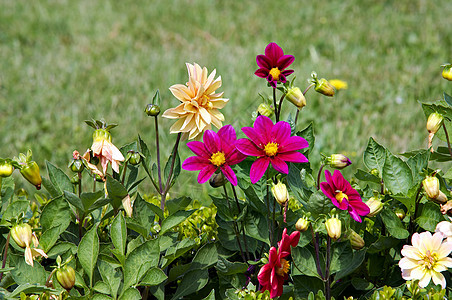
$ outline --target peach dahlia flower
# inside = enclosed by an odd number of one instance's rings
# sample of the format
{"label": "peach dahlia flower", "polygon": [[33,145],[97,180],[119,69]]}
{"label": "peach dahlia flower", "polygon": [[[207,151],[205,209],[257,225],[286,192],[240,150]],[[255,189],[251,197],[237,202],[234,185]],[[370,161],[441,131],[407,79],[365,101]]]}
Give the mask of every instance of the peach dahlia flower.
{"label": "peach dahlia flower", "polygon": [[171,133],[183,133],[183,138],[194,139],[199,138],[205,130],[211,129],[211,124],[218,128],[222,128],[222,121],[224,121],[224,115],[218,111],[225,106],[229,99],[223,98],[223,92],[218,93],[214,92],[222,85],[221,76],[215,79],[216,71],[214,69],[209,76],[207,68],[202,68],[196,63],[192,64],[186,63],[189,75],[189,80],[186,85],[180,84],[176,84],[170,87],[170,91],[181,103],[177,107],[168,109],[163,113],[163,117],[174,119],[178,119],[173,125],[170,130]]}

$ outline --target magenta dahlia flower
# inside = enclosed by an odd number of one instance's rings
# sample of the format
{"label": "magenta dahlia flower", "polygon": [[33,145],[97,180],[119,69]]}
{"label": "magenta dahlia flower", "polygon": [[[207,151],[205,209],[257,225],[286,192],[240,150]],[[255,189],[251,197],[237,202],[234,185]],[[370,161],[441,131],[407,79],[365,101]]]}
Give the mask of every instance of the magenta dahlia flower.
{"label": "magenta dahlia flower", "polygon": [[282,48],[275,43],[271,42],[265,49],[265,55],[258,55],[256,59],[259,69],[255,71],[255,75],[262,78],[266,78],[269,83],[275,88],[278,82],[286,83],[286,77],[294,72],[294,70],[284,70],[291,64],[292,64],[295,58],[291,55],[284,55]]}
{"label": "magenta dahlia flower", "polygon": [[288,173],[288,166],[286,162],[294,162],[299,163],[308,162],[307,158],[297,150],[308,147],[308,143],[304,138],[297,136],[291,136],[291,129],[289,123],[282,121],[273,124],[270,118],[261,115],[254,121],[254,127],[243,127],[242,130],[249,139],[239,139],[236,144],[237,149],[245,155],[256,156],[259,158],[251,165],[250,177],[253,184],[260,180],[267,169],[270,162],[276,171],[286,174]]}
{"label": "magenta dahlia flower", "polygon": [[219,168],[232,185],[237,185],[237,177],[230,166],[238,163],[244,160],[247,157],[241,153],[236,149],[235,145],[237,141],[235,129],[230,125],[225,125],[216,133],[211,130],[204,131],[203,140],[205,142],[196,141],[188,142],[187,145],[192,152],[197,155],[188,158],[183,162],[182,167],[184,170],[193,171],[201,170],[198,176],[198,183],[202,184],[208,180]]}
{"label": "magenta dahlia flower", "polygon": [[370,213],[370,209],[362,200],[360,194],[356,190],[352,188],[351,184],[346,180],[344,178],[340,171],[335,170],[332,176],[328,170],[325,170],[325,177],[328,182],[321,182],[320,185],[322,191],[327,197],[331,199],[333,204],[337,207],[342,210],[347,210],[353,219],[358,222],[362,222],[360,215],[361,216],[365,216]]}

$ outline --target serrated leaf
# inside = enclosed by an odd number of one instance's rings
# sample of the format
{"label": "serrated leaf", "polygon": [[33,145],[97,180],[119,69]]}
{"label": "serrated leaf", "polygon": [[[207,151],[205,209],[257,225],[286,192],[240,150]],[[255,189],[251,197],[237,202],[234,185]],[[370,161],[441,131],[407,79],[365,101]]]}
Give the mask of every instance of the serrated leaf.
{"label": "serrated leaf", "polygon": [[39,240],[40,245],[46,254],[57,241],[61,233],[60,226],[56,226],[49,229],[43,232]]}
{"label": "serrated leaf", "polygon": [[245,222],[245,231],[246,235],[266,243],[268,245],[270,245],[269,237],[268,222],[268,218],[256,212],[252,211],[246,215]]}
{"label": "serrated leaf", "polygon": [[77,195],[73,193],[68,191],[64,191],[64,197],[67,201],[68,203],[72,205],[76,208],[81,212],[84,212],[84,208],[81,200]]}
{"label": "serrated leaf", "polygon": [[15,264],[15,269],[10,272],[14,280],[18,285],[31,284],[45,285],[47,277],[47,274],[43,266],[39,263],[35,261],[32,267],[26,263],[23,255],[19,255],[15,256],[8,254],[8,259],[14,258]]}
{"label": "serrated leaf", "polygon": [[310,146],[306,149],[302,150],[302,152],[306,152],[309,154],[314,149],[315,139],[314,131],[313,127],[313,123],[311,122],[307,127],[297,133],[296,135],[305,138],[309,145]]}
{"label": "serrated leaf", "polygon": [[164,172],[165,183],[170,175],[171,166],[173,165],[173,171],[171,175],[171,179],[170,185],[173,185],[174,182],[179,175],[181,170],[181,166],[180,159],[178,152],[176,152],[175,157],[174,164],[173,161],[173,153],[170,155],[165,165]]}
{"label": "serrated leaf", "polygon": [[144,286],[153,286],[158,285],[163,282],[168,278],[164,272],[161,269],[154,267],[150,269],[149,269],[141,281],[139,285]]}
{"label": "serrated leaf", "polygon": [[303,274],[309,276],[320,278],[320,276],[317,272],[316,264],[312,253],[310,249],[306,247],[302,248],[299,247],[292,248],[292,255],[294,267],[293,269],[293,276]]}
{"label": "serrated leaf", "polygon": [[110,231],[111,239],[115,248],[119,250],[120,250],[123,255],[125,254],[127,231],[125,220],[122,214],[120,212],[113,220]]}
{"label": "serrated leaf", "polygon": [[226,276],[227,275],[231,275],[239,273],[244,273],[248,270],[248,265],[246,263],[238,262],[231,262],[220,256],[216,266],[217,271],[222,275]]}
{"label": "serrated leaf", "polygon": [[102,281],[97,281],[94,286],[93,289],[94,291],[105,294],[109,295],[111,293],[110,288],[110,286],[106,283]]}
{"label": "serrated leaf", "polygon": [[197,210],[190,210],[186,211],[179,211],[174,214],[169,216],[164,220],[163,220],[161,228],[160,235],[163,235],[165,232],[178,225],[186,219],[196,211]]}
{"label": "serrated leaf", "polygon": [[198,251],[193,259],[191,267],[193,269],[205,269],[217,263],[218,259],[218,254],[217,250],[216,243],[208,243],[201,247]]}
{"label": "serrated leaf", "polygon": [[438,223],[442,220],[443,220],[443,215],[442,215],[438,205],[434,203],[430,202],[427,202],[422,206],[422,210],[419,217],[416,219],[416,223],[422,228],[428,231],[434,232]]}
{"label": "serrated leaf", "polygon": [[59,168],[54,165],[48,161],[46,161],[47,170],[49,175],[50,180],[57,191],[59,195],[62,195],[64,191],[73,191],[73,186],[71,182],[69,177]]}
{"label": "serrated leaf", "polygon": [[372,174],[360,169],[358,169],[354,176],[359,180],[362,181],[372,182],[378,184],[382,183],[381,182],[381,179],[378,177]]}
{"label": "serrated leaf", "polygon": [[409,158],[406,162],[407,164],[410,168],[412,172],[413,183],[414,182],[418,182],[424,179],[423,170],[428,168],[428,160],[429,162],[431,152],[427,150],[421,150],[420,152],[413,156]]}
{"label": "serrated leaf", "polygon": [[20,295],[21,293],[28,294],[39,294],[45,292],[57,293],[57,291],[48,287],[46,287],[43,283],[42,285],[36,284],[25,283],[18,286],[15,289],[8,297],[8,299],[17,299]]}
{"label": "serrated leaf", "polygon": [[95,268],[99,252],[99,238],[97,232],[97,226],[93,226],[82,238],[78,247],[78,259],[81,265],[87,274],[90,280],[90,287],[92,287],[92,283],[94,268]]}
{"label": "serrated leaf", "polygon": [[128,194],[128,192],[126,188],[118,181],[111,177],[107,177],[106,186],[107,188],[108,198],[112,199],[111,203],[114,209],[117,210],[121,207],[122,203],[122,201]]}
{"label": "serrated leaf", "polygon": [[377,169],[380,175],[381,176],[386,158],[386,150],[383,146],[379,144],[371,137],[369,140],[367,147],[363,155],[363,160],[364,164],[369,170],[376,169]]}
{"label": "serrated leaf", "polygon": [[30,203],[28,200],[15,200],[8,205],[5,211],[2,216],[2,220],[7,221],[5,220],[10,220],[14,218],[16,218],[23,213],[25,215],[29,207]]}
{"label": "serrated leaf", "polygon": [[334,280],[336,281],[350,274],[359,267],[363,263],[365,256],[366,250],[353,251],[348,241],[343,243],[334,245],[331,263],[331,274],[336,273]]}
{"label": "serrated leaf", "polygon": [[393,211],[387,208],[384,208],[380,213],[380,215],[384,224],[390,235],[398,239],[406,239],[409,235],[409,233],[405,228],[400,220],[395,214]]}
{"label": "serrated leaf", "polygon": [[451,108],[452,106],[452,97],[445,92],[443,94],[444,100]]}
{"label": "serrated leaf", "polygon": [[123,293],[119,299],[120,300],[141,300],[142,298],[140,292],[135,288],[130,287]]}
{"label": "serrated leaf", "polygon": [[111,293],[110,293],[116,300],[116,296],[120,285],[122,280],[122,272],[117,270],[107,262],[103,260],[99,260],[98,263],[98,269],[104,282],[106,282],[109,286]]}
{"label": "serrated leaf", "polygon": [[383,180],[386,187],[394,194],[406,194],[412,186],[413,182],[412,174],[411,170],[406,162],[388,152],[383,168]]}
{"label": "serrated leaf", "polygon": [[63,198],[63,196],[59,196],[46,204],[42,211],[40,219],[41,226],[43,231],[47,230],[54,227],[60,226],[60,233],[64,231],[69,225],[71,221],[72,214],[69,206],[67,202]]}

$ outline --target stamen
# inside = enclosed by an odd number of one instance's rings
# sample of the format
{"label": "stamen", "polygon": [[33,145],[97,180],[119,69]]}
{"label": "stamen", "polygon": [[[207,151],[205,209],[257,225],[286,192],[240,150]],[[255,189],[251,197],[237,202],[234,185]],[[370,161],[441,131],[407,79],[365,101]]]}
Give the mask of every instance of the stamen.
{"label": "stamen", "polygon": [[275,156],[278,152],[278,144],[273,142],[271,142],[264,146],[264,151],[267,156]]}
{"label": "stamen", "polygon": [[223,152],[218,151],[218,152],[212,154],[211,159],[209,160],[212,164],[216,166],[220,166],[224,164],[225,162],[225,156]]}

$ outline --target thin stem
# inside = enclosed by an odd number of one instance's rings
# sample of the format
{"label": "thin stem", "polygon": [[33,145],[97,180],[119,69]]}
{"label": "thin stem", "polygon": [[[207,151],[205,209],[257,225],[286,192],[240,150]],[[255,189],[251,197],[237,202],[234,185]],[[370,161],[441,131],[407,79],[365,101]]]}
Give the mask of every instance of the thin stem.
{"label": "thin stem", "polygon": [[57,269],[53,269],[52,271],[47,278],[45,285],[45,286],[50,287],[52,287],[51,283],[51,279],[53,275]]}
{"label": "thin stem", "polygon": [[315,233],[314,235],[314,231],[312,225],[311,223],[310,229],[311,227],[312,239],[314,246],[316,258],[315,260],[316,264],[317,271],[322,280],[324,279],[320,264],[319,247],[319,237],[318,233]]}
{"label": "thin stem", "polygon": [[321,164],[318,174],[317,179],[317,190],[321,189],[320,188],[320,183],[321,173],[324,167],[324,164]]}
{"label": "thin stem", "polygon": [[276,122],[280,121],[279,120],[279,115],[278,106],[276,100],[276,88],[273,87],[273,99],[275,110],[275,114]]}
{"label": "thin stem", "polygon": [[[270,245],[273,245],[273,234],[271,228],[270,218],[270,214],[269,193],[269,187],[267,183],[266,184],[266,196],[267,212],[268,224],[268,228],[270,235]],[[266,182],[268,182],[268,171],[267,169],[266,176]]]}
{"label": "thin stem", "polygon": [[163,192],[162,182],[161,173],[160,151],[159,142],[159,136],[158,121],[158,117],[156,116],[154,117],[155,121],[156,140],[156,145],[157,163],[158,173],[159,189],[159,193],[162,194]]}
{"label": "thin stem", "polygon": [[122,174],[121,184],[124,185],[125,177],[126,171],[127,173],[127,167],[128,163],[127,160],[124,164],[124,166]]}
{"label": "thin stem", "polygon": [[[11,233],[9,231],[6,241],[5,248],[3,256],[2,269],[4,269],[6,265],[7,255],[9,246],[9,242]],[[0,275],[0,281],[1,281],[3,276],[3,272],[1,272]]]}
{"label": "thin stem", "polygon": [[96,175],[94,175],[93,186],[93,192],[97,191],[96,190]]}
{"label": "thin stem", "polygon": [[146,286],[143,292],[143,296],[142,299],[148,299],[149,287],[150,286]]}
{"label": "thin stem", "polygon": [[443,123],[443,127],[445,134],[447,142],[449,152],[451,157],[452,157],[452,151],[450,142],[448,132],[446,128],[446,126],[444,122]]}
{"label": "thin stem", "polygon": [[161,210],[164,211],[166,196],[167,192],[169,191],[175,162],[176,158],[177,150],[178,152],[178,147],[181,137],[182,133],[178,133],[175,145],[174,146],[172,154],[172,159],[170,168],[167,180],[165,186],[165,187],[162,193],[161,204]]}
{"label": "thin stem", "polygon": [[315,83],[311,83],[303,92],[304,97],[308,91],[311,87],[315,85]]}
{"label": "thin stem", "polygon": [[78,184],[78,194],[79,198],[80,198],[82,191],[82,173],[80,172],[78,172],[79,183]]}
{"label": "thin stem", "polygon": [[[239,237],[238,228],[238,227],[235,219],[233,222],[233,227],[237,243],[238,244],[241,255],[242,258],[245,263],[246,261],[246,260],[244,255]],[[228,205],[229,211],[233,212],[232,211],[229,201],[229,198],[227,192],[226,185],[223,185],[224,193],[225,193],[226,201]]]}
{"label": "thin stem", "polygon": [[280,115],[281,110],[282,106],[282,103],[285,98],[285,93],[283,93],[280,99],[279,103],[278,114],[278,118]]}
{"label": "thin stem", "polygon": [[296,128],[297,123],[300,110],[300,109],[297,108],[296,114],[295,117],[295,122],[294,120],[295,128]]}

